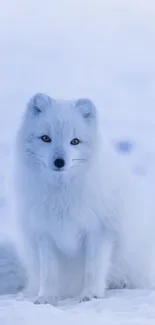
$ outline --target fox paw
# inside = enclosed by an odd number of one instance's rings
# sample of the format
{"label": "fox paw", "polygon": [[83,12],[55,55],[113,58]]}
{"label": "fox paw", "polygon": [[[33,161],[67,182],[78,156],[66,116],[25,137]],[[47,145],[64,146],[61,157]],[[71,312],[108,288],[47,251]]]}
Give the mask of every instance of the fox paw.
{"label": "fox paw", "polygon": [[89,296],[90,295],[85,295],[80,299],[80,303],[83,302],[87,302],[92,300],[93,299],[97,299],[99,298],[95,295]]}
{"label": "fox paw", "polygon": [[34,304],[38,305],[43,304],[49,304],[55,306],[57,301],[56,298],[50,296],[50,297],[43,296],[39,296],[34,300]]}

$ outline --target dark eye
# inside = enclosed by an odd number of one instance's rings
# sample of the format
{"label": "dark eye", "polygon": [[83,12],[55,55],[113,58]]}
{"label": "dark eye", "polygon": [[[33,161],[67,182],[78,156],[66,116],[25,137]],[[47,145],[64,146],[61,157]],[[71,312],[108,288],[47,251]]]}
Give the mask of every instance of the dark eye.
{"label": "dark eye", "polygon": [[74,139],[69,143],[72,145],[78,145],[80,142],[80,140],[76,138]]}
{"label": "dark eye", "polygon": [[46,135],[43,135],[41,138],[42,141],[45,142],[50,143],[51,142],[51,138]]}

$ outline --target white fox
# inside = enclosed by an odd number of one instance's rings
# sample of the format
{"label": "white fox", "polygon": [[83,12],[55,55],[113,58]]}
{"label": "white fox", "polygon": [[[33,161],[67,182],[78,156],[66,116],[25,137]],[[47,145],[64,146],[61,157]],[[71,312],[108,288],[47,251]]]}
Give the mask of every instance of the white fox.
{"label": "white fox", "polygon": [[137,287],[145,287],[152,286],[154,282],[154,266],[152,260],[154,228],[148,223],[149,209],[150,205],[146,201],[146,195],[144,190],[142,199],[143,207],[137,203],[136,194],[140,195],[143,184],[125,181],[123,171],[117,162],[117,156],[109,150],[106,153],[107,146],[101,140],[96,108],[89,99],[80,99],[76,101],[62,101],[56,100],[45,94],[38,93],[30,99],[16,139],[15,164],[15,191],[17,211],[18,236],[17,241],[18,250],[27,271],[28,281],[27,293],[31,296],[35,296],[35,303],[50,303],[55,304],[57,300],[69,297],[77,297],[81,300],[104,297],[106,288],[118,286]]}

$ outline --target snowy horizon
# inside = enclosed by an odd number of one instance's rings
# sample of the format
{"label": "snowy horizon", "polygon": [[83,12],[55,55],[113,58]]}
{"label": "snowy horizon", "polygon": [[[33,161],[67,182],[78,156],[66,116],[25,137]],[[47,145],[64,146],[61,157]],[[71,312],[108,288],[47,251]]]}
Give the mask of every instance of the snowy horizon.
{"label": "snowy horizon", "polygon": [[5,110],[4,118],[10,113],[10,104],[16,116],[20,115],[24,109],[29,96],[38,91],[48,92],[53,97],[67,98],[90,97],[102,111],[105,119],[112,120],[132,121],[153,123],[155,99],[155,47],[154,43],[155,23],[155,6],[154,1],[148,0],[147,2],[123,0],[96,1],[64,0],[53,3],[49,0],[41,1],[8,0],[1,5],[0,18],[1,59],[0,66],[2,78],[1,87],[2,100]]}

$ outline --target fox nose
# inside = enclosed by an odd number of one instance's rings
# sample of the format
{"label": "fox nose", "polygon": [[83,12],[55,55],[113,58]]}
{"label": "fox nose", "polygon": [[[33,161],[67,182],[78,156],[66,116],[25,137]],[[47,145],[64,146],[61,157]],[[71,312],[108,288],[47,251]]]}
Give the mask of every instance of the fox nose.
{"label": "fox nose", "polygon": [[60,168],[64,167],[65,163],[65,161],[61,158],[59,158],[55,160],[54,163],[55,167]]}

